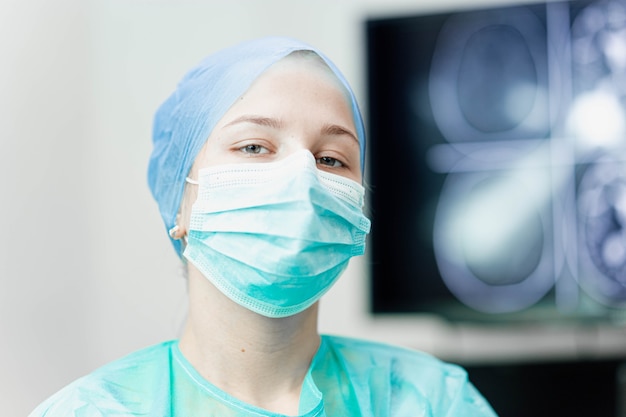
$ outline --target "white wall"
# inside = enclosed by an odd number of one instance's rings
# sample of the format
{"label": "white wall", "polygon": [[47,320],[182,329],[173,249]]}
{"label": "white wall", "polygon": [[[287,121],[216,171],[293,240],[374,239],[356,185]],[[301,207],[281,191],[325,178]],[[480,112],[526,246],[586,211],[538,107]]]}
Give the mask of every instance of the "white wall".
{"label": "white wall", "polygon": [[98,359],[88,348],[93,311],[85,306],[94,298],[91,280],[92,272],[90,247],[93,236],[88,229],[90,214],[86,209],[87,162],[85,155],[88,132],[86,90],[88,84],[85,30],[86,22],[85,12],[72,1],[63,0],[54,5],[43,1],[29,2],[9,1],[0,4],[0,177],[0,217],[3,221],[0,243],[0,406],[2,415],[24,415],[36,400],[71,375],[77,375]]}
{"label": "white wall", "polygon": [[[187,69],[213,50],[253,37],[273,34],[297,37],[321,48],[342,68],[363,102],[363,51],[362,22],[365,16],[469,6],[464,0],[389,1],[281,0],[214,1],[82,0],[0,0],[0,218],[4,219],[0,241],[0,414],[10,416],[26,415],[36,404],[68,382],[102,364],[146,345],[177,337],[185,312],[185,283],[145,181],[153,112]],[[405,343],[449,357],[474,351],[472,343],[494,336],[469,329],[455,330],[432,318],[389,320],[373,320],[366,314],[366,259],[355,262],[323,302],[320,330]],[[536,340],[544,352],[568,350],[572,344],[548,340],[538,335]],[[497,353],[519,343],[516,335],[511,333]],[[613,347],[615,338],[608,334],[606,346]]]}

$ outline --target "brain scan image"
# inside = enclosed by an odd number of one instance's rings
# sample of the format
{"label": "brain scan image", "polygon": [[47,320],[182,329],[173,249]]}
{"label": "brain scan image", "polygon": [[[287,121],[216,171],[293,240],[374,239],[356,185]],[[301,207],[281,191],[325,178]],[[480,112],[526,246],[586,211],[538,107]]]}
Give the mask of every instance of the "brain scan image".
{"label": "brain scan image", "polygon": [[[470,311],[488,315],[519,313],[550,304],[563,316],[585,310],[593,302],[595,311],[626,308],[626,0],[585,0],[488,8],[372,22],[369,35],[380,44],[371,49],[370,100],[372,123],[371,154],[383,161],[396,161],[382,173],[373,159],[373,220],[380,228],[373,231],[374,306],[380,304],[382,312],[431,311],[457,308],[451,299],[464,309],[460,316]],[[386,175],[393,184],[401,182],[403,193],[395,193],[381,176]]]}

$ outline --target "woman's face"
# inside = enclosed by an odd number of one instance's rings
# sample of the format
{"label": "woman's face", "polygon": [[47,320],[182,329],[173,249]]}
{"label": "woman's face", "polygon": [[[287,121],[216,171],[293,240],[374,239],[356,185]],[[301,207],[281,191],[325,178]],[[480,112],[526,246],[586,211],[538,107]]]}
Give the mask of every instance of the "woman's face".
{"label": "woman's face", "polygon": [[[189,175],[193,179],[198,179],[198,169],[223,164],[277,161],[299,150],[307,149],[314,155],[319,169],[346,177],[361,183],[360,147],[347,94],[331,71],[314,57],[289,56],[273,65],[257,79],[246,93],[237,100],[216,125],[196,159]],[[191,208],[197,197],[197,186],[186,185],[177,223],[184,234],[188,228]]]}
{"label": "woman's face", "polygon": [[361,183],[360,148],[349,102],[334,75],[315,58],[290,56],[273,65],[254,82],[251,87],[227,112],[217,124],[195,162],[190,176],[197,179],[197,170],[206,167],[229,163],[269,162],[281,159],[298,150],[307,149],[314,155],[319,169],[346,177]]}

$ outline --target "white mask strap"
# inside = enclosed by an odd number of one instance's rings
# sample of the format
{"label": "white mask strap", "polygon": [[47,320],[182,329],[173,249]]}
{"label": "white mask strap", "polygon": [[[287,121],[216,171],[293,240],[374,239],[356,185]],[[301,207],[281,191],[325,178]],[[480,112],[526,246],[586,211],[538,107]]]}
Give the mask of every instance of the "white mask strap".
{"label": "white mask strap", "polygon": [[186,177],[185,180],[188,183],[194,185],[199,185],[199,182],[190,178],[191,177]]}

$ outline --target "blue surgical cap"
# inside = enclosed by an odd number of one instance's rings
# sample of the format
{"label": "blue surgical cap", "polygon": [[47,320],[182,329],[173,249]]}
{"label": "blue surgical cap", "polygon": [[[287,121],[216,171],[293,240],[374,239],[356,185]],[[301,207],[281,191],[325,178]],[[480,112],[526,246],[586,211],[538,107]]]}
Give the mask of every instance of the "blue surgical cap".
{"label": "blue surgical cap", "polygon": [[[223,50],[209,56],[185,75],[169,98],[160,106],[155,115],[153,130],[153,151],[150,158],[148,170],[148,182],[153,195],[158,204],[167,231],[174,226],[184,190],[185,180],[198,154],[214,127],[236,100],[250,87],[254,80],[273,64],[293,52],[303,50],[313,51],[324,60],[348,92],[361,152],[361,167],[364,167],[365,143],[365,135],[363,122],[354,93],[340,71],[323,53],[309,45],[293,39],[278,37],[268,37],[245,42]],[[180,240],[171,240],[179,256],[183,256]]]}

